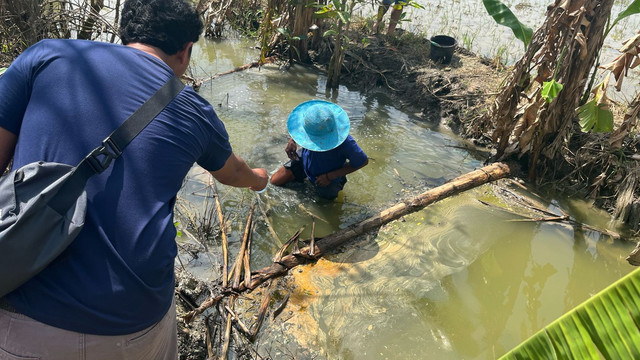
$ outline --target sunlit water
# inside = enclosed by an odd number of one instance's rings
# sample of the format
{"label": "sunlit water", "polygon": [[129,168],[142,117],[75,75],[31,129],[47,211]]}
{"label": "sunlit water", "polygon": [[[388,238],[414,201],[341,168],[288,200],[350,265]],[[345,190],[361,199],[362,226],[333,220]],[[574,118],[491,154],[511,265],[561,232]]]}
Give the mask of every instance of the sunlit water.
{"label": "sunlit water", "polygon": [[[307,359],[492,359],[498,357],[588,297],[634,269],[623,260],[634,244],[555,223],[522,222],[519,216],[481,204],[478,200],[500,204],[489,184],[442,201],[392,223],[312,265],[292,269],[293,292],[285,311],[275,320],[265,322],[257,348],[266,357]],[[304,225],[303,238],[309,238],[312,213],[316,218],[316,236],[323,236],[357,222],[395,203],[481,166],[483,162],[463,149],[458,139],[396,108],[385,96],[364,95],[343,87],[332,93],[325,92],[325,76],[295,65],[285,72],[272,65],[226,75],[205,83],[199,93],[211,102],[228,130],[234,150],[252,166],[265,167],[271,175],[286,159],[286,116],[298,103],[312,99],[327,99],[343,107],[351,119],[351,133],[371,159],[368,166],[350,175],[343,194],[334,202],[319,201],[304,185],[291,188],[270,187],[258,198],[268,220],[257,210],[251,252],[252,270],[268,266],[279,245]],[[200,79],[254,61],[258,55],[251,42],[229,39],[221,42],[201,40],[195,50],[192,63],[194,75]],[[249,207],[256,197],[253,192],[218,185],[230,239],[231,261],[236,257]],[[548,209],[561,208],[580,221],[601,228],[617,229],[606,213],[595,210],[580,200],[559,197]],[[204,217],[208,188],[206,175],[196,167],[187,181],[181,196],[196,219]],[[179,258],[191,271],[208,280],[219,277],[220,240],[203,241],[212,253],[195,259],[184,253]],[[268,230],[267,220],[278,235],[276,241]],[[189,221],[181,217],[179,227],[186,227]],[[184,234],[181,243],[193,242]]]}

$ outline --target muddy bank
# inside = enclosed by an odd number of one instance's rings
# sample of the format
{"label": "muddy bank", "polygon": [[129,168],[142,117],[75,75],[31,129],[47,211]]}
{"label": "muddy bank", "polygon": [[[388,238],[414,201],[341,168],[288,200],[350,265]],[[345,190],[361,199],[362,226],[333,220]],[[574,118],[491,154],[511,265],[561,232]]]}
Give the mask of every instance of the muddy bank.
{"label": "muddy bank", "polygon": [[[476,135],[472,130],[474,123],[494,99],[507,72],[502,65],[493,63],[488,59],[480,57],[461,47],[457,47],[449,64],[437,63],[430,59],[430,40],[412,33],[400,30],[392,37],[385,35],[365,35],[361,33],[350,33],[351,44],[346,52],[340,83],[365,93],[372,92],[383,92],[392,98],[397,107],[411,113],[429,123],[441,125],[479,145],[491,146],[490,138],[484,134]],[[310,57],[317,67],[326,69],[330,56],[329,46],[324,45],[319,50],[310,52]]]}

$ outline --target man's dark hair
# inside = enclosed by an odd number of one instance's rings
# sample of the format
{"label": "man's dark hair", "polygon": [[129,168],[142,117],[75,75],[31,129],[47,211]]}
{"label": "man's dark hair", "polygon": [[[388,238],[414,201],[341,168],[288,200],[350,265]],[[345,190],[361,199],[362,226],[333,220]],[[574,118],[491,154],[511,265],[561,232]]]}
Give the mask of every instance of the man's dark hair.
{"label": "man's dark hair", "polygon": [[126,0],[123,6],[120,25],[119,34],[123,44],[137,42],[157,47],[169,55],[175,54],[189,42],[196,42],[203,29],[203,23],[196,11],[186,0]]}

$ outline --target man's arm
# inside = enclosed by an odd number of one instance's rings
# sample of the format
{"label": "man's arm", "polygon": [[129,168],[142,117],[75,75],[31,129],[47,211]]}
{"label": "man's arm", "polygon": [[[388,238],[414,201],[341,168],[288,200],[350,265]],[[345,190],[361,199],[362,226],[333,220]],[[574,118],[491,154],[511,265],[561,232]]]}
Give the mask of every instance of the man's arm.
{"label": "man's arm", "polygon": [[220,170],[214,171],[210,171],[211,175],[221,183],[227,185],[237,187],[248,187],[252,190],[257,191],[263,190],[267,185],[269,178],[265,169],[263,168],[259,168],[251,169],[244,161],[244,160],[232,153],[227,160],[224,166]]}
{"label": "man's arm", "polygon": [[1,127],[0,128],[0,175],[2,175],[6,169],[12,159],[17,141],[17,136],[11,132]]}
{"label": "man's arm", "polygon": [[354,172],[360,169],[368,164],[368,157],[363,164],[358,167],[353,167],[348,163],[342,167],[324,174],[318,175],[316,178],[315,184],[322,187],[328,186],[331,181],[335,179],[346,175]]}

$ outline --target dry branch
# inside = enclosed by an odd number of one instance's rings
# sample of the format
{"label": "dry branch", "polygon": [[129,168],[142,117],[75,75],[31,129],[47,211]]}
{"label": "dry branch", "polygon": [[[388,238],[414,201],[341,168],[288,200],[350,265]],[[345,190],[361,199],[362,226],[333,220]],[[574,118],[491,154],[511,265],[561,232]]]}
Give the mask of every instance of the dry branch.
{"label": "dry branch", "polygon": [[508,213],[523,218],[521,219],[508,220],[511,222],[555,222],[564,225],[572,226],[575,229],[587,230],[597,232],[611,237],[618,240],[621,236],[616,232],[606,229],[600,229],[577,221],[573,219],[561,209],[558,210],[563,213],[560,215],[555,214],[538,206],[536,206],[523,202],[523,205],[529,209],[549,215],[545,217],[532,217],[524,214],[518,213],[502,207],[491,204],[481,200],[477,200],[482,204]]}
{"label": "dry branch", "polygon": [[273,56],[266,58],[262,64],[257,60],[252,62],[221,73],[216,74],[205,80],[200,80],[199,84],[202,84],[203,82],[210,81],[222,76],[256,67],[260,66],[267,63],[271,63],[277,60],[277,56]]}
{"label": "dry branch", "polygon": [[247,256],[247,244],[249,240],[251,226],[253,215],[255,202],[251,207],[248,215],[243,238],[235,263],[229,276],[230,279],[233,274],[233,281],[232,286],[234,289],[240,287],[240,280],[242,272],[244,265],[244,257]]}
{"label": "dry branch", "polygon": [[[232,316],[230,312],[227,315],[227,319],[225,331],[224,335],[223,346],[221,352],[220,360],[225,360],[229,357],[227,357],[229,349],[231,333],[232,320]],[[233,307],[235,302],[235,297],[231,297],[230,302],[231,307]]]}
{"label": "dry branch", "polygon": [[265,210],[262,206],[260,198],[258,194],[257,193],[255,194],[256,198],[257,206],[261,214],[269,232],[278,245],[282,245],[283,243],[275,231],[269,219]]}
{"label": "dry branch", "polygon": [[219,195],[215,181],[213,181],[213,185],[216,207],[217,208],[218,220],[220,228],[222,241],[223,263],[223,273],[222,275],[223,287],[227,288],[228,284],[228,240],[224,224],[224,218],[219,198]]}
{"label": "dry branch", "polygon": [[249,336],[250,341],[254,341],[261,326],[264,320],[269,303],[271,299],[272,293],[274,287],[275,281],[271,281],[265,291],[263,299],[260,306],[258,316],[256,322],[252,325],[250,333],[250,338]]}

